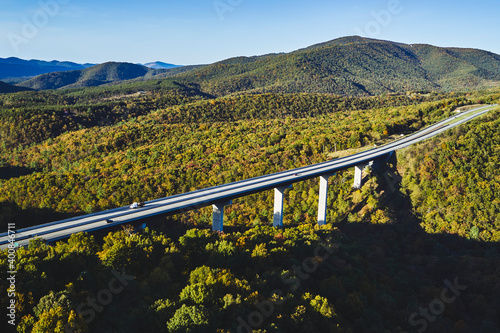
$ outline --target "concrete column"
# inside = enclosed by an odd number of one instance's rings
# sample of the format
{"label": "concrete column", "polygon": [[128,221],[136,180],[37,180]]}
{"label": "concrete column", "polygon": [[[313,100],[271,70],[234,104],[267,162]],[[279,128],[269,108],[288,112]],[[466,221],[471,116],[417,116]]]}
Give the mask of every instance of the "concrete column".
{"label": "concrete column", "polygon": [[326,223],[327,209],[328,187],[328,181],[331,176],[332,175],[323,175],[321,176],[320,177],[319,196],[318,209],[318,224],[321,225],[325,225]]}
{"label": "concrete column", "polygon": [[283,215],[284,195],[284,191],[287,189],[292,188],[292,185],[288,186],[276,188],[275,187],[274,209],[273,222],[273,226],[277,228],[282,228],[283,226]]}
{"label": "concrete column", "polygon": [[228,201],[224,201],[213,204],[213,217],[212,230],[215,231],[222,232],[223,230],[224,207],[232,204],[232,200]]}
{"label": "concrete column", "polygon": [[362,172],[365,167],[365,165],[358,165],[356,166],[355,167],[355,171],[353,188],[360,189],[362,186]]}

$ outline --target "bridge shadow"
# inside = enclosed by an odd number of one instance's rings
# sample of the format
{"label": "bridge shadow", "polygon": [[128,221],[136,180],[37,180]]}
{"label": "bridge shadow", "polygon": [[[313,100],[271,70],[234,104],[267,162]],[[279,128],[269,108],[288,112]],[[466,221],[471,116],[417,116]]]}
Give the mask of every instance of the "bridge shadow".
{"label": "bridge shadow", "polygon": [[382,207],[387,208],[393,218],[397,221],[396,226],[403,231],[410,232],[414,232],[421,231],[420,220],[413,212],[413,204],[409,196],[403,193],[401,184],[402,178],[398,170],[398,163],[397,154],[393,153],[388,157],[375,162],[372,168],[372,174],[366,178],[374,177],[376,183],[377,191],[382,194],[378,200]]}
{"label": "bridge shadow", "polygon": [[14,223],[16,230],[42,224],[65,219],[81,215],[76,213],[63,213],[47,208],[36,208],[22,209],[17,203],[6,201],[4,202],[0,202],[0,228],[5,231],[8,223]]}
{"label": "bridge shadow", "polygon": [[[401,176],[398,171],[396,154],[387,162],[386,168],[375,168],[372,173],[376,182],[376,191],[381,194],[379,200],[381,209],[385,209],[391,217],[391,223],[381,224],[342,221],[338,226],[351,249],[344,252],[341,247],[339,255],[347,265],[363,270],[360,274],[370,279],[365,282],[375,286],[377,290],[386,290],[377,294],[378,300],[365,291],[361,293],[363,297],[370,298],[377,306],[373,307],[378,314],[392,322],[399,322],[400,326],[390,332],[500,332],[500,326],[500,277],[497,268],[500,263],[500,243],[470,239],[449,233],[431,234],[422,229],[420,218],[414,214],[414,208],[410,197],[401,191]],[[377,332],[388,331],[379,327],[364,312],[347,319],[355,332]],[[442,295],[453,295],[452,291],[456,294],[452,301],[447,299]],[[361,257],[355,259],[349,258],[349,251]],[[359,290],[360,285],[352,285],[353,290]]]}
{"label": "bridge shadow", "polygon": [[346,218],[341,223],[344,232],[350,232],[351,230],[356,234],[369,234],[376,230],[393,230],[403,237],[423,236],[444,242],[448,244],[458,242],[462,245],[465,244],[476,245],[478,244],[483,245],[488,244],[497,246],[497,243],[488,243],[472,240],[451,234],[429,234],[421,227],[421,219],[415,215],[413,204],[410,197],[402,191],[402,177],[398,170],[398,165],[397,154],[393,154],[389,159],[379,164],[375,164],[370,176],[366,176],[365,180],[369,178],[374,179],[376,183],[376,187],[375,191],[381,195],[378,199],[380,207],[386,209],[390,216],[393,223],[383,225],[370,223],[349,223]]}
{"label": "bridge shadow", "polygon": [[24,167],[19,167],[9,166],[7,167],[0,167],[0,179],[7,180],[13,178],[17,178],[23,176],[29,175],[38,171],[40,170]]}

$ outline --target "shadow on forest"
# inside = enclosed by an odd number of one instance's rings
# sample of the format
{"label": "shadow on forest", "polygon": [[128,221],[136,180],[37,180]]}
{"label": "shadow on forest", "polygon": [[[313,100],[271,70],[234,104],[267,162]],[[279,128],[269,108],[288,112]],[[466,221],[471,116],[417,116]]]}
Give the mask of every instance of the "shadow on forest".
{"label": "shadow on forest", "polygon": [[23,176],[29,175],[38,171],[40,170],[38,170],[30,168],[22,167],[16,167],[11,166],[7,167],[0,167],[0,179],[6,180]]}
{"label": "shadow on forest", "polygon": [[199,84],[191,83],[190,83],[186,85],[176,81],[173,82],[173,83],[178,86],[186,90],[187,91],[192,91],[193,95],[198,95],[208,99],[212,99],[216,97],[215,96],[210,94],[204,93],[206,92],[201,91],[200,86]]}
{"label": "shadow on forest", "polygon": [[384,239],[385,242],[394,242],[402,245],[409,244],[417,238],[423,242],[423,246],[419,249],[419,254],[424,255],[450,256],[463,255],[468,255],[470,250],[493,254],[498,250],[498,243],[481,241],[468,239],[454,234],[430,234],[424,231],[420,224],[420,220],[413,212],[413,205],[409,196],[404,194],[401,190],[401,175],[398,174],[396,154],[393,154],[385,167],[374,168],[373,173],[378,181],[379,192],[383,193],[379,199],[381,208],[387,208],[396,222],[391,224],[381,225],[365,223],[351,223],[343,221],[342,231],[347,234],[358,237],[360,236],[373,237],[389,234],[394,237]]}
{"label": "shadow on forest", "polygon": [[42,224],[65,219],[77,216],[82,214],[70,213],[61,213],[49,208],[37,208],[23,209],[15,203],[5,201],[7,202],[0,202],[0,227],[3,231],[7,229],[7,223],[14,223],[17,230],[24,228]]}
{"label": "shadow on forest", "polygon": [[[367,223],[350,223],[344,220],[339,227],[352,246],[356,255],[362,255],[362,269],[365,275],[374,279],[376,285],[386,285],[388,280],[392,284],[388,293],[394,302],[380,303],[388,307],[389,311],[376,308],[376,310],[389,316],[398,316],[403,325],[394,331],[423,332],[498,332],[500,328],[500,305],[498,301],[500,294],[500,277],[497,272],[500,262],[500,248],[498,243],[474,240],[451,234],[429,234],[421,227],[419,218],[414,215],[411,199],[401,191],[401,177],[398,172],[396,154],[393,155],[385,167],[374,170],[381,195],[379,202],[382,209],[387,208],[395,223],[379,225]],[[373,328],[366,328],[369,324],[361,319],[352,317],[352,323],[355,332],[365,332],[378,331]],[[461,288],[453,302],[446,302],[443,297],[457,281]]]}

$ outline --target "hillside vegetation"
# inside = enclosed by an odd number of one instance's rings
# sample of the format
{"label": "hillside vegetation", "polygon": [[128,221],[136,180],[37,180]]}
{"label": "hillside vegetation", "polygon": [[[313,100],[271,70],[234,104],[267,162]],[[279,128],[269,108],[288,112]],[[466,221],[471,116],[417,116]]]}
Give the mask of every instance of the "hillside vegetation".
{"label": "hillside vegetation", "polygon": [[149,69],[141,65],[122,63],[109,62],[79,70],[74,70],[70,71],[49,73],[41,75],[18,84],[18,86],[41,90],[64,88],[72,88],[98,86],[110,83],[123,81],[158,74],[163,70],[153,69]]}
{"label": "hillside vegetation", "polygon": [[498,169],[500,162],[500,122],[497,112],[487,117],[486,121],[480,124],[476,123],[467,124],[456,129],[447,137],[440,137],[420,146],[416,149],[408,150],[401,154],[404,161],[404,174],[403,183],[411,199],[417,214],[422,220],[422,225],[427,233],[448,233],[470,238],[497,242],[500,241],[500,233],[498,229],[500,225],[500,173]]}
{"label": "hillside vegetation", "polygon": [[29,88],[19,87],[11,85],[2,81],[0,81],[0,94],[7,93],[12,93],[17,92],[30,90]]}
{"label": "hillside vegetation", "polygon": [[25,60],[14,57],[8,58],[0,58],[0,79],[9,78],[24,78],[31,77],[47,73],[81,69],[92,66],[91,64],[78,64],[71,62],[52,61],[30,60]]}
{"label": "hillside vegetation", "polygon": [[441,48],[428,45],[412,45],[355,37],[347,37],[316,45],[290,53],[269,55],[249,58],[242,57],[225,60],[181,75],[186,81],[199,83],[205,92],[219,96],[243,92],[252,93],[270,92],[275,93],[329,93],[353,96],[376,95],[385,93],[404,92],[413,90],[440,91],[466,90],[497,85],[500,80],[500,56],[486,51],[454,48]]}

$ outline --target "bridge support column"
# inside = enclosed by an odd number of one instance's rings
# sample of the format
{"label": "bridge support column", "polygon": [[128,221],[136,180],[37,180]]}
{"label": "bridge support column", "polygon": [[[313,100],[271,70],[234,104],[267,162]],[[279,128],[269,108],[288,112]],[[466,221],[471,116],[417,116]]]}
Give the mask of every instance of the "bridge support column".
{"label": "bridge support column", "polygon": [[363,170],[365,167],[365,165],[356,165],[355,167],[355,171],[353,188],[360,189],[362,186],[362,174]]}
{"label": "bridge support column", "polygon": [[318,225],[325,225],[326,223],[327,209],[328,187],[328,181],[331,176],[332,175],[324,175],[320,176],[319,198],[318,207]]}
{"label": "bridge support column", "polygon": [[232,204],[232,200],[228,201],[224,201],[213,204],[213,215],[212,230],[215,231],[222,232],[223,230],[224,207]]}
{"label": "bridge support column", "polygon": [[286,186],[273,189],[275,190],[274,205],[273,226],[277,228],[282,228],[283,226],[283,215],[284,195],[284,191],[287,189],[292,188],[292,185],[288,186]]}

